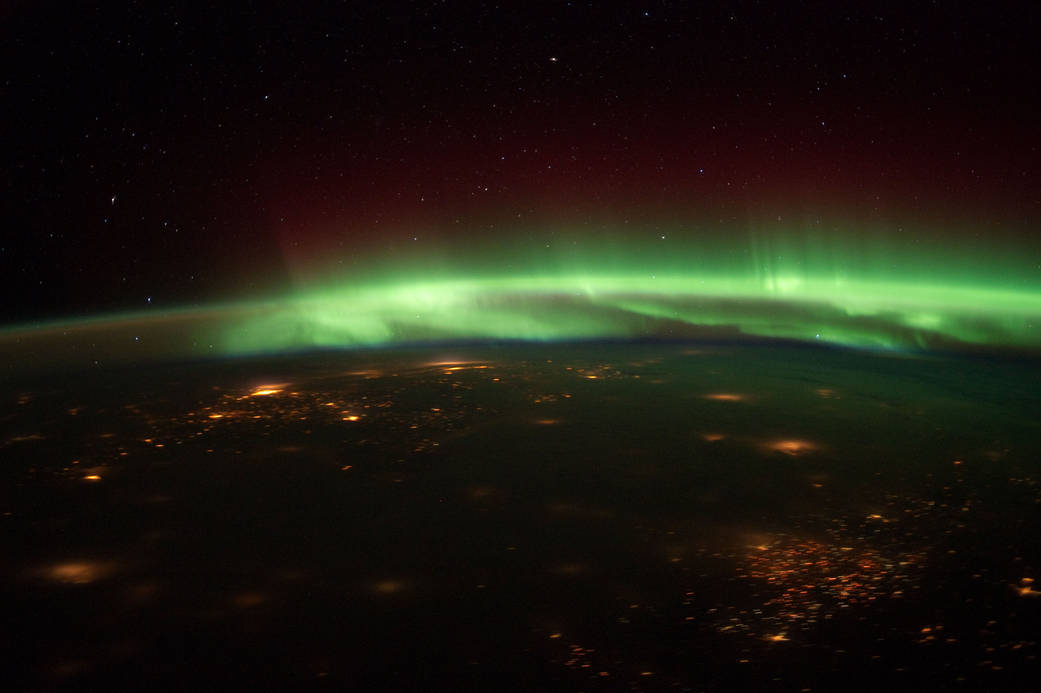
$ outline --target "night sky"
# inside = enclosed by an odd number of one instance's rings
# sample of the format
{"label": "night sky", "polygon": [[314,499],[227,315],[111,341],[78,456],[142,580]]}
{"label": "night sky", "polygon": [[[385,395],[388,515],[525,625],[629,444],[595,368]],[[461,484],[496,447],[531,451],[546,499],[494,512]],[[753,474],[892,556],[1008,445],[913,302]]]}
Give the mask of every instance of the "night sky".
{"label": "night sky", "polygon": [[453,276],[505,277],[514,271],[558,273],[638,257],[649,276],[667,257],[712,255],[723,266],[746,266],[765,248],[799,249],[803,257],[770,260],[804,276],[837,266],[913,283],[928,269],[929,279],[1028,291],[1041,286],[1041,112],[1037,99],[1041,7],[1036,3],[672,3],[535,2],[490,4],[358,2],[316,7],[300,5],[111,3],[97,9],[66,3],[18,3],[2,12],[5,204],[0,256],[4,324],[37,323],[43,319],[194,309],[229,301],[268,300],[382,271],[422,275],[425,263]]}

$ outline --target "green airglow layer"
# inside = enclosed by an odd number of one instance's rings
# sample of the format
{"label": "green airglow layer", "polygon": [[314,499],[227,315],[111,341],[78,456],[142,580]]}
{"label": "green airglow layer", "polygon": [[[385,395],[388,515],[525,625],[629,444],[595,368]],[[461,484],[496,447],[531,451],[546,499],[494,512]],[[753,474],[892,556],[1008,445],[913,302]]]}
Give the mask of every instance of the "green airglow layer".
{"label": "green airglow layer", "polygon": [[277,297],[156,313],[136,313],[7,329],[2,344],[37,345],[47,334],[81,357],[89,354],[88,341],[105,356],[144,354],[159,357],[277,352],[314,347],[381,346],[433,341],[512,340],[551,341],[646,338],[781,338],[850,346],[918,350],[946,350],[1004,348],[1041,352],[1041,273],[1036,250],[1025,245],[1002,247],[938,241],[930,244],[896,242],[891,239],[855,242],[803,237],[797,240],[757,237],[737,248],[728,242],[655,243],[612,237],[598,244],[561,243],[563,251],[531,239],[508,246],[472,246],[411,255],[388,253],[302,276],[296,289]]}

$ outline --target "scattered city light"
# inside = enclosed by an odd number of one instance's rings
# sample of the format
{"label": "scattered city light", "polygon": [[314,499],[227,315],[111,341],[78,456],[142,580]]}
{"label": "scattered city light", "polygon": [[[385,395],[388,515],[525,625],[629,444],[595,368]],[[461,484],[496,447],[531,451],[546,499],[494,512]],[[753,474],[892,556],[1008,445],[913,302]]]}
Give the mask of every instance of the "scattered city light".
{"label": "scattered city light", "polygon": [[764,443],[763,446],[770,451],[778,452],[792,456],[799,456],[816,450],[820,447],[812,442],[806,440],[794,439],[783,439]]}
{"label": "scattered city light", "polygon": [[259,389],[252,392],[252,396],[264,396],[276,394],[282,391],[280,389],[270,388],[262,388],[264,389]]}

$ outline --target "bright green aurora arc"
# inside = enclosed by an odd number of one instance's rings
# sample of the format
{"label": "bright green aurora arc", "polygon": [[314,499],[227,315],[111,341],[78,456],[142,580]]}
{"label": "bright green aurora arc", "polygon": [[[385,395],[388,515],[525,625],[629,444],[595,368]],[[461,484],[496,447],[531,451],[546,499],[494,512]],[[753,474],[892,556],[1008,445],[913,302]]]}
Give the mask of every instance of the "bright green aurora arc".
{"label": "bright green aurora arc", "polygon": [[280,296],[155,312],[127,313],[7,329],[0,343],[29,360],[119,360],[272,353],[305,349],[483,341],[557,341],[601,339],[776,338],[858,347],[921,351],[1013,349],[1032,353],[1041,348],[1041,268],[1036,266],[1037,253],[1016,243],[899,237],[877,231],[856,236],[797,233],[754,233],[735,245],[733,238],[703,236],[696,239],[655,229],[654,235],[600,235],[593,244],[588,237],[554,235],[552,242],[530,235],[510,243],[441,245],[433,252],[376,252],[333,264],[336,270],[309,270],[307,280]]}

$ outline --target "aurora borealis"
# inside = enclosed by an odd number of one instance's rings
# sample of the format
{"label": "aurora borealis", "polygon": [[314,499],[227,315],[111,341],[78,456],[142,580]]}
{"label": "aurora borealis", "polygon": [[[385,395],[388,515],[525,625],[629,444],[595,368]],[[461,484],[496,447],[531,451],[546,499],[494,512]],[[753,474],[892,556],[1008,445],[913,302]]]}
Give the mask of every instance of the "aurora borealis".
{"label": "aurora borealis", "polygon": [[1011,15],[985,8],[833,7],[788,11],[743,2],[688,11],[659,1],[639,6],[563,2],[540,7],[479,6],[476,11],[407,2],[390,6],[328,8],[303,16],[262,4],[246,15],[221,7],[155,12],[104,7],[54,15],[47,7],[14,9],[3,44],[13,75],[7,233],[0,249],[0,280],[8,300],[0,320],[0,343],[12,372],[53,353],[76,364],[454,341],[644,339],[788,339],[833,345],[915,351],[1041,349],[1041,218],[1038,114],[1032,87],[1018,75],[1030,61],[1036,9]]}
{"label": "aurora borealis", "polygon": [[838,246],[835,236],[776,232],[770,236],[750,235],[742,247],[726,243],[699,246],[659,238],[659,246],[616,236],[608,248],[587,248],[577,239],[558,251],[516,242],[508,246],[456,248],[434,262],[429,254],[365,259],[365,271],[312,271],[312,281],[284,294],[256,300],[174,310],[160,315],[139,312],[7,331],[0,342],[7,350],[35,351],[38,339],[57,340],[69,354],[89,353],[104,361],[152,357],[232,356],[323,348],[373,347],[433,342],[667,339],[717,339],[780,338],[833,345],[915,351],[1012,349],[1029,353],[1041,348],[1041,286],[1031,279],[1030,257],[990,250],[989,262],[980,263],[981,249],[972,247],[911,247],[899,240]]}

